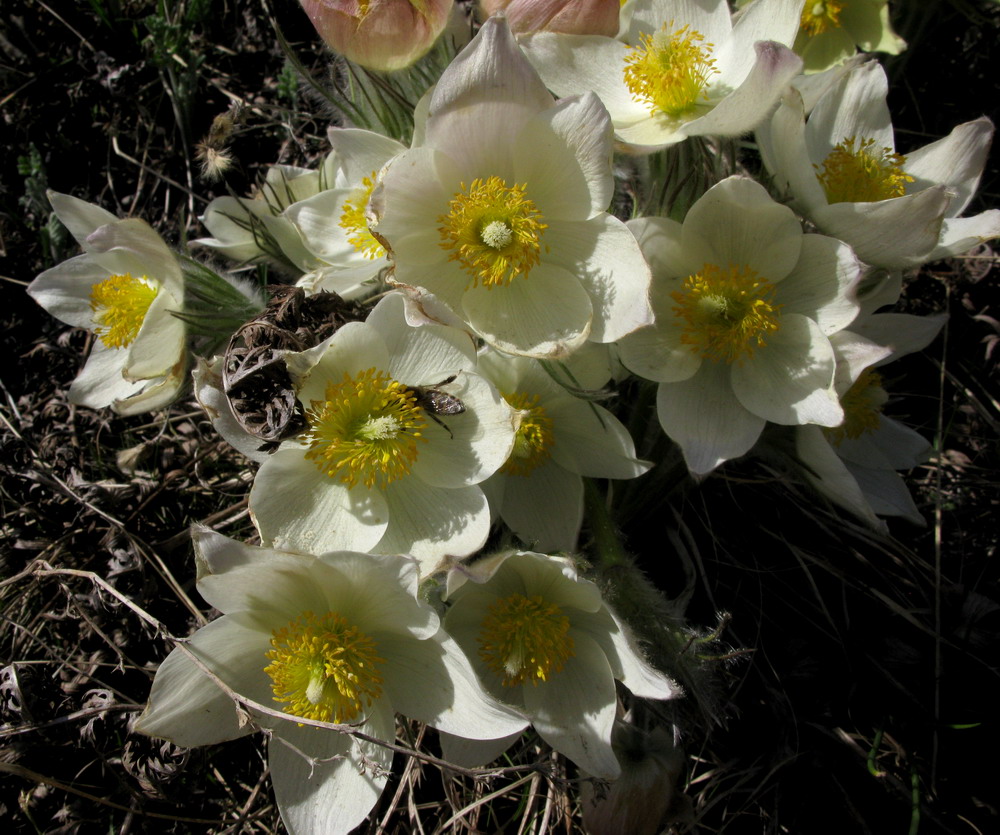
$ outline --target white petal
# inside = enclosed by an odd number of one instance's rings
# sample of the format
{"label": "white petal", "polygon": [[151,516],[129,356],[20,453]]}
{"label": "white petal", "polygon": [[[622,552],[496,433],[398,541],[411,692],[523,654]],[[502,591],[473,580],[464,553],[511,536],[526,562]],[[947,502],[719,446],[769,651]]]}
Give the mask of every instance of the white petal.
{"label": "white petal", "polygon": [[896,421],[882,415],[879,420],[879,425],[874,431],[866,433],[855,439],[845,438],[838,447],[838,454],[847,462],[870,468],[909,470],[928,459],[933,450],[932,445],[919,433]]}
{"label": "white petal", "polygon": [[644,2],[639,1],[630,6],[631,17],[628,21],[628,28],[624,36],[626,41],[633,44],[638,43],[638,33],[658,31],[664,23],[673,21],[675,30],[687,25],[702,34],[709,43],[721,44],[730,37],[733,26],[728,5],[723,2],[699,0],[648,0]]}
{"label": "white petal", "polygon": [[52,207],[60,221],[70,232],[77,241],[85,250],[89,249],[87,239],[91,233],[101,226],[119,221],[118,217],[98,206],[86,202],[73,196],[49,190],[47,196]]}
{"label": "white petal", "polygon": [[270,213],[264,201],[224,196],[214,199],[210,202],[200,220],[213,237],[201,238],[191,241],[192,246],[207,246],[238,262],[247,262],[264,254],[255,238],[250,219],[251,213],[256,217]]}
{"label": "white petal", "polygon": [[816,426],[803,426],[797,428],[795,433],[796,453],[805,466],[804,473],[806,478],[815,489],[832,501],[854,513],[874,527],[881,528],[882,524],[874,514],[855,478],[849,472],[824,435],[822,429]]}
{"label": "white petal", "polygon": [[947,137],[907,154],[904,170],[917,180],[907,190],[915,191],[939,184],[947,185],[956,196],[949,207],[948,217],[956,217],[965,209],[976,190],[986,162],[993,134],[993,124],[987,117],[982,118],[956,126]]}
{"label": "white petal", "polygon": [[441,731],[438,735],[442,750],[442,756],[447,762],[466,768],[474,768],[484,766],[494,761],[520,737],[520,731],[503,738],[488,740],[470,740]]}
{"label": "white petal", "polygon": [[614,679],[606,657],[594,641],[584,633],[576,632],[574,638],[574,653],[561,671],[553,673],[550,680],[522,686],[526,709],[534,727],[541,737],[560,753],[591,774],[606,779],[614,779],[620,774],[620,768],[610,744],[616,701]]}
{"label": "white petal", "polygon": [[612,148],[612,127],[607,111],[593,92],[563,99],[528,122],[514,146],[514,176],[517,183],[526,183],[528,194],[546,220],[583,221],[605,211],[610,203],[614,188],[611,166]]}
{"label": "white petal", "polygon": [[886,101],[888,86],[886,75],[878,61],[873,60],[854,69],[833,87],[820,100],[810,115],[806,129],[806,140],[811,160],[820,166],[836,145],[853,136],[858,141],[873,139],[876,147],[895,149],[890,113]]}
{"label": "white petal", "polygon": [[388,507],[385,499],[379,491],[359,485],[351,490],[344,484],[321,473],[312,462],[304,458],[303,450],[292,447],[280,449],[271,455],[258,471],[250,496],[250,511],[264,545],[285,550],[316,554],[337,550],[369,551],[380,541],[388,525]]}
{"label": "white petal", "polygon": [[842,397],[858,379],[863,371],[889,356],[892,350],[850,331],[841,331],[829,337],[836,358],[835,387],[838,396]]}
{"label": "white petal", "polygon": [[216,430],[228,443],[249,459],[259,463],[267,459],[268,453],[259,451],[262,444],[261,439],[245,431],[236,419],[228,399],[224,392],[222,378],[223,357],[215,356],[210,363],[199,357],[192,373],[195,397]]}
{"label": "white petal", "polygon": [[862,260],[876,266],[893,269],[919,265],[927,261],[937,243],[945,214],[950,198],[944,186],[938,186],[913,194],[877,202],[859,203],[843,202],[817,208],[812,213],[812,219],[823,232],[847,242]]}
{"label": "white petal", "polygon": [[317,576],[323,573],[323,566],[309,568],[309,563],[298,556],[269,551],[270,557],[268,564],[234,567],[222,575],[208,575],[199,579],[198,590],[208,603],[225,613],[249,611],[264,624],[285,625],[305,611],[326,612],[326,600],[317,584]]}
{"label": "white petal", "polygon": [[308,250],[330,264],[344,264],[359,260],[363,257],[348,240],[348,235],[354,233],[340,225],[345,202],[352,198],[355,189],[351,188],[326,190],[308,199],[292,205],[286,212],[285,217],[297,227]]}
{"label": "white petal", "polygon": [[745,8],[736,18],[730,37],[720,45],[714,56],[719,70],[726,82],[734,86],[740,84],[749,75],[754,64],[753,50],[762,42],[773,42],[777,45],[791,47],[799,27],[802,4],[801,0],[757,0]]}
{"label": "white petal", "polygon": [[[347,835],[362,822],[377,802],[385,785],[391,767],[392,753],[389,749],[359,740],[338,732],[286,722],[282,724],[268,744],[268,759],[275,796],[283,822],[291,835],[309,835],[322,832],[331,835]],[[359,728],[361,732],[392,742],[395,734],[394,718],[391,709],[377,704],[370,712],[366,723]]]}
{"label": "white petal", "polygon": [[500,512],[504,521],[523,543],[535,550],[547,552],[569,551],[575,548],[583,516],[584,503],[582,478],[549,460],[536,467],[531,473],[525,476],[501,474],[495,477],[505,479],[504,497]]}
{"label": "white petal", "polygon": [[[397,141],[376,132],[360,129],[337,127],[330,127],[327,134],[332,150],[324,164],[328,171],[335,167],[345,183],[359,185],[364,177],[370,177],[373,172],[377,172],[391,158],[407,148]],[[334,180],[328,177],[328,187],[332,187]]]}
{"label": "white petal", "polygon": [[527,720],[497,701],[484,690],[463,652],[452,638],[441,632],[433,639],[422,641],[400,641],[391,647],[381,643],[379,649],[390,663],[385,666],[385,689],[397,711],[448,733],[471,739],[495,739],[517,733],[527,726]]}
{"label": "white petal", "polygon": [[553,421],[554,446],[552,452],[554,460],[571,472],[594,478],[634,478],[647,471],[650,466],[636,459],[633,439],[623,424],[607,410],[596,404],[567,397],[563,397],[547,406],[547,410]]}
{"label": "white petal", "polygon": [[126,354],[126,350],[105,346],[99,340],[95,340],[87,361],[71,385],[69,391],[70,402],[92,408],[101,408],[109,406],[117,400],[125,400],[140,393],[149,384],[145,382],[135,382],[125,379],[122,373]]}
{"label": "white petal", "polygon": [[422,574],[426,576],[435,570],[446,554],[459,557],[469,555],[483,546],[489,531],[490,517],[488,505],[481,490],[475,486],[451,489],[433,487],[412,476],[388,485],[382,494],[388,508],[389,522],[384,535],[375,546],[364,549],[386,554],[410,554],[420,563]]}
{"label": "white petal", "polygon": [[603,343],[616,341],[629,333],[652,322],[652,312],[648,299],[651,276],[647,263],[633,234],[622,221],[605,213],[585,222],[552,222],[548,231],[552,249],[548,261],[564,268],[578,279],[589,296],[594,309],[590,340]]}
{"label": "white petal", "polygon": [[180,311],[182,306],[179,300],[169,295],[162,289],[153,300],[134,340],[127,348],[127,358],[123,371],[127,379],[139,380],[162,376],[175,366],[184,353],[186,324],[172,313]]}
{"label": "white petal", "polygon": [[115,399],[110,406],[116,413],[125,416],[131,416],[159,410],[165,408],[175,401],[187,384],[187,369],[186,360],[182,360],[163,377],[142,381],[142,390],[125,398]]}
{"label": "white petal", "polygon": [[874,314],[851,326],[852,331],[880,345],[886,346],[891,352],[884,361],[888,362],[927,347],[936,337],[948,319],[947,314],[928,316],[918,316],[894,313]]}
{"label": "white petal", "polygon": [[312,401],[325,401],[327,385],[343,383],[346,374],[350,379],[373,367],[387,372],[390,360],[389,353],[377,330],[360,322],[351,322],[341,327],[325,342],[306,351],[286,354],[286,365],[296,384],[298,400],[308,409]]}
{"label": "white petal", "polygon": [[701,260],[702,264],[748,266],[773,284],[779,282],[792,271],[799,260],[803,236],[800,223],[789,208],[773,201],[761,185],[748,178],[733,176],[715,185],[698,200],[685,218],[681,239],[686,252]]}
{"label": "white petal", "polygon": [[753,46],[757,62],[738,88],[724,98],[708,113],[683,125],[680,129],[685,136],[700,135],[735,136],[751,131],[770,115],[794,77],[801,71],[802,60],[788,48],[772,41],[760,41]]}
{"label": "white petal", "polygon": [[175,299],[184,299],[184,283],[176,258],[159,235],[144,220],[130,218],[100,227],[87,238],[88,244],[95,253],[105,253],[120,250],[136,260],[135,277],[145,275],[159,282],[163,290]]}
{"label": "white petal", "polygon": [[742,456],[755,444],[764,426],[765,420],[747,410],[736,398],[729,380],[729,366],[705,362],[695,376],[682,382],[660,384],[657,394],[657,411],[662,428],[681,448],[690,472],[701,475],[708,473],[725,461]]}
{"label": "white petal", "polygon": [[658,278],[669,278],[684,277],[695,273],[702,267],[704,260],[685,250],[683,242],[682,224],[671,219],[659,217],[642,217],[629,221],[626,225],[636,238],[653,274]]}
{"label": "white petal", "polygon": [[780,286],[778,297],[784,313],[801,313],[816,322],[824,334],[830,335],[844,328],[854,320],[859,310],[855,290],[861,278],[861,266],[850,247],[838,240],[820,235],[803,235],[801,256],[793,272]]}
{"label": "white petal", "polygon": [[[184,649],[175,648],[160,666],[155,676],[147,708],[136,723],[136,730],[154,737],[167,738],[184,747],[212,744],[247,734],[253,730],[252,725],[240,726],[235,703],[214,681],[201,670]],[[242,695],[254,698],[267,679],[264,670],[270,637],[267,633],[247,628],[232,618],[224,617],[201,628],[186,646],[231,687]]]}
{"label": "white petal", "polygon": [[762,141],[762,150],[765,163],[775,176],[777,187],[791,194],[808,215],[828,202],[813,165],[823,162],[824,156],[812,159],[806,141],[806,120],[803,99],[797,90],[789,90],[770,121],[769,130],[758,130],[758,136]]}
{"label": "white petal", "polygon": [[848,463],[847,467],[860,486],[873,510],[880,515],[901,517],[919,526],[925,526],[927,522],[915,504],[903,479],[893,470],[880,470],[863,467]]}
{"label": "white petal", "polygon": [[568,355],[589,337],[594,309],[587,292],[574,276],[562,268],[542,263],[533,268],[528,275],[516,277],[507,285],[493,287],[477,286],[467,291],[462,299],[463,310],[470,323],[489,344],[508,353],[547,359],[559,359]]}
{"label": "white petal", "polygon": [[88,253],[67,260],[39,274],[27,288],[27,293],[51,315],[65,323],[77,327],[92,329],[94,325],[94,313],[90,306],[92,289],[94,285],[109,278],[110,274],[103,263]]}
{"label": "white petal", "polygon": [[928,262],[962,254],[985,242],[1000,237],[1000,210],[992,209],[968,218],[946,218],[942,225],[938,244],[928,257]]}
{"label": "white petal", "polygon": [[[618,343],[622,362],[629,370],[646,379],[664,383],[673,383],[690,379],[702,367],[702,357],[683,341],[685,326],[682,320],[674,314],[670,297],[654,285],[653,304],[655,323],[628,335]],[[675,281],[670,283],[680,288],[681,282]],[[658,285],[666,285],[661,280]]]}
{"label": "white petal", "polygon": [[843,421],[843,412],[833,388],[835,358],[829,340],[812,320],[798,314],[782,315],[779,329],[768,336],[766,345],[758,349],[752,358],[741,364],[733,364],[731,376],[733,391],[745,407],[758,416],[779,424],[794,424],[813,423],[830,427],[838,425]]}

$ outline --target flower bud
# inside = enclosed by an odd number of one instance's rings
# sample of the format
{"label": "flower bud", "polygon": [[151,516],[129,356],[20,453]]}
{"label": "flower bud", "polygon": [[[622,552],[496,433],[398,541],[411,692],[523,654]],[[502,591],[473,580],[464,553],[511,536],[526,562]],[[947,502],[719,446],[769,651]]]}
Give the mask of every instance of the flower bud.
{"label": "flower bud", "polygon": [[487,17],[502,9],[505,13],[511,29],[516,35],[539,31],[547,31],[571,34],[615,36],[619,29],[620,0],[480,0],[480,6],[483,16]]}
{"label": "flower bud", "polygon": [[299,0],[302,6],[321,37],[334,51],[365,68],[380,71],[398,70],[413,64],[429,50],[448,22],[454,4],[453,0]]}

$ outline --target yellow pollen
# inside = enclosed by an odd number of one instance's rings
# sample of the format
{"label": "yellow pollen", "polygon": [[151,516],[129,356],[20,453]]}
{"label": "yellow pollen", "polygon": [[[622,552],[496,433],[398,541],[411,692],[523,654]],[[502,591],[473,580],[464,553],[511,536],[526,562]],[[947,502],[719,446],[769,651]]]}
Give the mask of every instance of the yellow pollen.
{"label": "yellow pollen", "polygon": [[845,417],[841,425],[823,430],[828,440],[837,447],[845,438],[853,440],[876,430],[880,423],[882,408],[888,399],[879,374],[870,370],[865,370],[846,393],[840,398]]}
{"label": "yellow pollen", "polygon": [[304,456],[313,461],[321,472],[352,487],[361,482],[367,487],[384,486],[408,474],[417,456],[417,440],[426,441],[419,431],[426,426],[422,409],[415,403],[415,396],[410,389],[373,367],[353,377],[345,373],[342,383],[328,383],[322,401],[313,400],[306,412],[309,428],[303,437],[310,446]]}
{"label": "yellow pollen", "polygon": [[543,407],[538,405],[539,396],[525,393],[504,394],[505,399],[517,413],[518,424],[512,452],[500,469],[506,475],[527,476],[538,466],[551,456],[551,450],[555,442],[552,430],[553,423]]}
{"label": "yellow pollen", "polygon": [[700,99],[705,98],[710,77],[718,72],[712,57],[713,44],[704,42],[704,36],[686,25],[674,32],[672,20],[653,35],[641,34],[639,45],[631,47],[625,59],[624,80],[634,99],[647,104],[654,115],[659,112],[675,117],[691,111]]}
{"label": "yellow pollen", "polygon": [[376,644],[373,639],[333,611],[318,618],[312,611],[307,611],[274,633],[271,640],[272,649],[265,654],[270,663],[264,670],[271,679],[275,702],[284,703],[283,711],[295,716],[326,722],[341,723],[353,721],[368,707],[381,696],[383,679],[378,666],[386,661],[376,654]]}
{"label": "yellow pollen", "polygon": [[534,686],[540,681],[547,681],[553,673],[561,671],[567,660],[574,655],[574,641],[568,633],[570,622],[557,605],[545,602],[541,596],[528,597],[516,593],[491,604],[482,625],[478,640],[480,657],[487,666],[501,677],[504,686],[515,686],[530,681]]}
{"label": "yellow pollen", "polygon": [[829,203],[850,202],[873,202],[903,196],[906,192],[906,184],[914,182],[914,178],[903,171],[905,156],[896,153],[887,147],[879,149],[874,147],[874,139],[862,140],[855,151],[855,138],[851,137],[838,144],[828,155],[824,161],[822,171],[816,165],[817,177],[824,190]]}
{"label": "yellow pollen", "polygon": [[807,0],[801,15],[800,27],[802,31],[809,36],[815,36],[824,32],[840,27],[840,15],[843,9],[843,2],[836,0]]}
{"label": "yellow pollen", "polygon": [[481,283],[488,287],[509,284],[515,277],[528,274],[539,262],[541,233],[547,227],[535,205],[526,195],[527,184],[508,186],[500,177],[492,176],[484,180],[476,178],[468,188],[464,183],[449,204],[449,212],[438,218],[441,247],[449,251],[449,260],[458,261],[466,272],[472,276],[472,287]]}
{"label": "yellow pollen", "polygon": [[373,171],[370,176],[363,178],[361,186],[355,190],[350,198],[344,203],[340,219],[339,226],[349,234],[348,242],[367,259],[374,259],[386,256],[386,250],[372,234],[369,229],[365,217],[365,209],[376,183],[377,174]]}
{"label": "yellow pollen", "polygon": [[129,272],[121,275],[114,275],[92,287],[90,295],[90,308],[94,315],[94,331],[106,347],[122,348],[131,344],[137,336],[148,310],[159,291],[159,286],[145,276],[134,278]]}
{"label": "yellow pollen", "polygon": [[754,349],[765,345],[767,335],[778,330],[781,305],[774,303],[775,287],[749,267],[730,265],[726,268],[706,263],[700,272],[685,278],[683,290],[670,294],[677,304],[672,311],[686,323],[681,338],[693,351],[712,361],[731,363],[753,354]]}

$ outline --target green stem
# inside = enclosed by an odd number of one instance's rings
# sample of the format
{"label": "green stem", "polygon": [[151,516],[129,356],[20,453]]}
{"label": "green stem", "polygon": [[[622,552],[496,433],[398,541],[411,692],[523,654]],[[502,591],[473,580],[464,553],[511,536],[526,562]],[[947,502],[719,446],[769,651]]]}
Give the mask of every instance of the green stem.
{"label": "green stem", "polygon": [[610,514],[604,497],[592,479],[584,478],[586,516],[594,541],[594,553],[600,568],[603,571],[629,564],[629,559],[618,537],[617,531]]}

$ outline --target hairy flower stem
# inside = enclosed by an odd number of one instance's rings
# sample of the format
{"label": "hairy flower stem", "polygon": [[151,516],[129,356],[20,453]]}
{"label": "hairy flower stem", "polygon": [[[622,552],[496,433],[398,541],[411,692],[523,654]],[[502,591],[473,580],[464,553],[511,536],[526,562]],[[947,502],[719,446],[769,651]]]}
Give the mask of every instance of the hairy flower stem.
{"label": "hairy flower stem", "polygon": [[622,545],[607,506],[607,502],[592,479],[584,478],[586,516],[594,541],[594,550],[599,570],[602,573],[631,564],[631,560]]}

